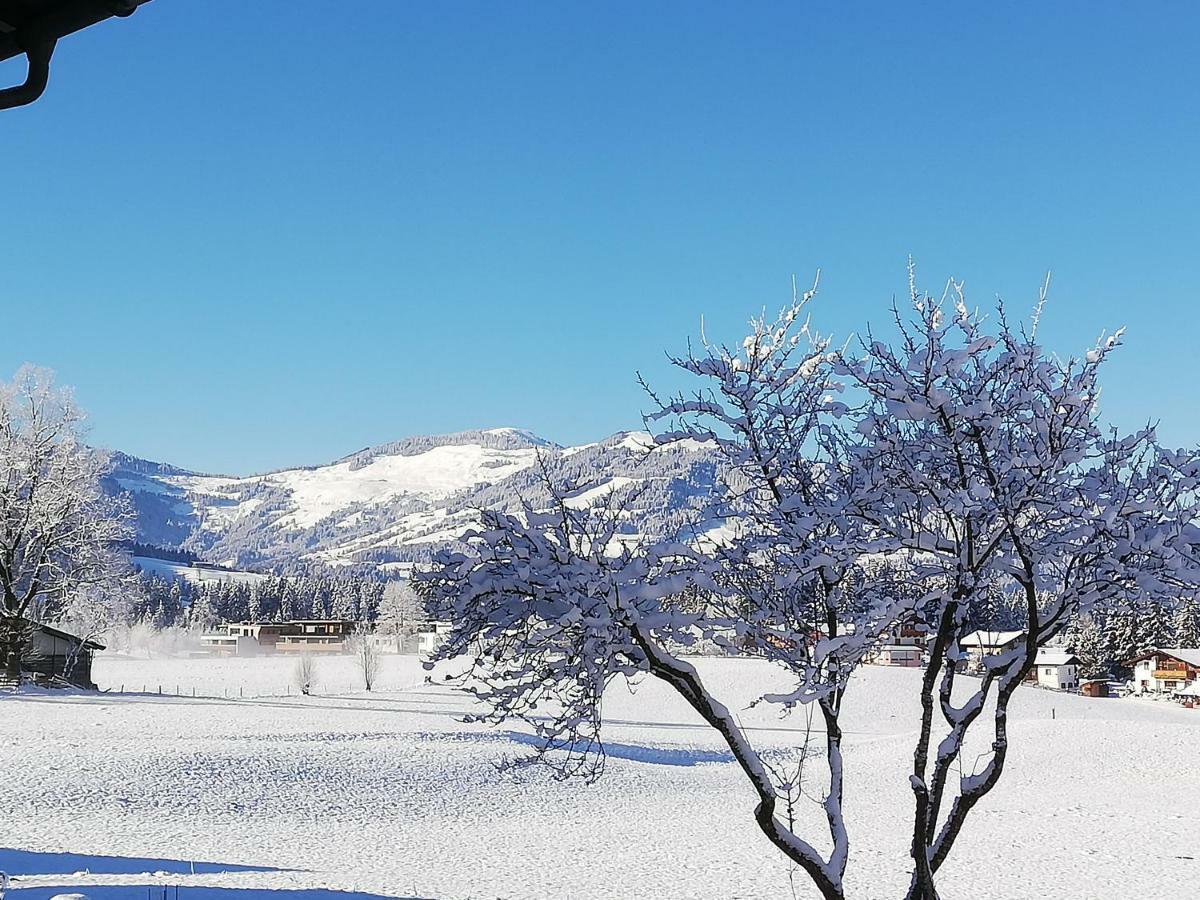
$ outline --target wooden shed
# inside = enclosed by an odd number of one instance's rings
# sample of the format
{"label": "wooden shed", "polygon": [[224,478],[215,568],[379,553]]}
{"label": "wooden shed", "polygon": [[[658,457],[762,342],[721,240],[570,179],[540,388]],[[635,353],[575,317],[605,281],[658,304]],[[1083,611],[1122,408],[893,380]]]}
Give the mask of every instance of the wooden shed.
{"label": "wooden shed", "polygon": [[1082,696],[1101,698],[1109,695],[1107,680],[1101,679],[1086,679],[1079,682],[1079,691]]}
{"label": "wooden shed", "polygon": [[96,689],[92,679],[92,664],[94,652],[105,649],[103,645],[93,640],[81,638],[43,623],[27,622],[28,633],[21,659],[22,672],[43,683],[64,683],[87,689]]}

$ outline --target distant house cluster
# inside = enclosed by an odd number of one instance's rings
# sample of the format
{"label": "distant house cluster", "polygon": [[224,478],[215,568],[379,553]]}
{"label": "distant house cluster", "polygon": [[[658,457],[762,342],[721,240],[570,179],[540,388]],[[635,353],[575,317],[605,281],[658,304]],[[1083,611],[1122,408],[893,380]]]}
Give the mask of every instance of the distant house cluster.
{"label": "distant house cluster", "polygon": [[[1175,698],[1190,707],[1200,705],[1200,648],[1164,648],[1149,651],[1128,663],[1134,673],[1130,686],[1135,694]],[[1106,679],[1080,677],[1081,661],[1068,647],[1046,646],[1038,649],[1036,660],[1027,677],[1029,682],[1054,691],[1074,692],[1093,697],[1108,695],[1109,685]],[[877,665],[907,667],[923,666],[927,661],[927,629],[921,623],[911,621],[894,624],[880,634],[881,640],[865,661]],[[1025,638],[1024,631],[977,630],[963,637],[959,643],[965,655],[960,666],[965,673],[978,674],[983,670],[985,658],[1001,656],[1017,648]]]}

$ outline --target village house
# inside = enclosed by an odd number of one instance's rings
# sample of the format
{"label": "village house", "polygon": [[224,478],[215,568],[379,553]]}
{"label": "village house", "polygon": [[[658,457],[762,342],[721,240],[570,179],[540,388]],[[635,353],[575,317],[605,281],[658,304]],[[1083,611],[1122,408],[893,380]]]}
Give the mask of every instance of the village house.
{"label": "village house", "polygon": [[1000,655],[1014,648],[1025,637],[1024,632],[1016,631],[977,630],[963,637],[958,644],[967,654],[964,669],[969,672],[981,671],[984,657]]}
{"label": "village house", "polygon": [[1029,672],[1028,680],[1050,689],[1064,691],[1074,691],[1079,689],[1079,680],[1078,673],[1080,661],[1074,654],[1065,649],[1050,647],[1043,647],[1038,650],[1034,668]]}
{"label": "village house", "polygon": [[1133,669],[1133,684],[1135,692],[1141,694],[1153,694],[1170,696],[1184,694],[1190,690],[1200,676],[1200,648],[1162,648],[1147,651],[1128,663]]}
{"label": "village house", "polygon": [[918,667],[922,665],[924,650],[928,635],[928,629],[924,624],[911,619],[907,619],[891,625],[880,634],[881,643],[873,647],[866,660],[869,664],[904,667]]}

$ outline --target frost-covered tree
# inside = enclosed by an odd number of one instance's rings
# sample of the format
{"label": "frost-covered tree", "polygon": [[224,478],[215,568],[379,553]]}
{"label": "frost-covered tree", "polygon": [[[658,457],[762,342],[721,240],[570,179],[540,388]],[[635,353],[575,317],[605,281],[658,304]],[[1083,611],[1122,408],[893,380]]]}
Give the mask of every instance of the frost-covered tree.
{"label": "frost-covered tree", "polygon": [[309,695],[316,685],[316,662],[312,653],[304,652],[297,659],[293,674],[293,682],[303,695]]}
{"label": "frost-covered tree", "polygon": [[117,544],[130,536],[127,507],[106,495],[99,483],[107,468],[107,457],[82,443],[83,416],[69,390],[55,386],[50,372],[27,366],[18,371],[13,381],[0,387],[0,645],[3,649],[5,675],[13,681],[20,676],[20,660],[26,638],[26,619],[53,620],[63,615],[69,605],[90,598],[102,601],[112,595],[107,589],[124,579],[128,565]]}
{"label": "frost-covered tree", "polygon": [[1200,598],[1193,595],[1185,598],[1180,602],[1175,612],[1172,623],[1172,643],[1173,647],[1190,648],[1200,648]]}
{"label": "frost-covered tree", "polygon": [[1103,633],[1092,615],[1085,614],[1075,617],[1067,632],[1067,638],[1069,646],[1080,662],[1079,674],[1085,678],[1097,678],[1109,674],[1111,661],[1108,656]]}
{"label": "frost-covered tree", "polygon": [[[968,309],[959,284],[951,283],[940,301],[911,288],[912,315],[895,314],[898,343],[867,339],[859,356],[843,353],[837,369],[866,400],[854,428],[861,440],[853,453],[864,487],[853,498],[854,511],[884,538],[914,553],[931,600],[925,614],[933,636],[920,692],[922,711],[910,780],[915,802],[912,848],[914,871],[909,897],[931,900],[936,897],[935,874],[948,857],[970,812],[999,783],[1009,753],[1008,704],[1034,663],[1038,648],[1062,632],[1073,617],[1099,604],[1137,597],[1142,604],[1167,602],[1181,586],[1195,583],[1196,497],[1200,463],[1194,454],[1161,450],[1149,429],[1126,437],[1107,434],[1098,423],[1099,369],[1120,342],[1121,332],[1103,338],[1080,360],[1062,360],[1044,351],[1036,337],[1041,301],[1029,328],[1010,326],[1001,308],[994,328]],[[1020,601],[1022,639],[1009,653],[984,657],[981,679],[968,683],[959,675],[965,655],[960,645],[985,586],[997,585]],[[979,760],[962,758],[966,735],[977,724],[984,728],[992,751]]]}
{"label": "frost-covered tree", "polygon": [[1123,675],[1129,675],[1129,662],[1137,656],[1139,647],[1138,620],[1135,610],[1129,602],[1118,602],[1107,611],[1103,620],[1102,634],[1105,656],[1112,668]]}
{"label": "frost-covered tree", "polygon": [[363,679],[365,689],[368,693],[373,689],[378,677],[381,664],[380,651],[370,632],[365,629],[359,629],[350,639],[347,643],[347,648],[353,659],[355,665]]}
{"label": "frost-covered tree", "polygon": [[[473,691],[486,705],[485,720],[523,717],[561,772],[596,777],[603,765],[601,697],[613,680],[649,675],[669,684],[724,740],[758,796],[753,818],[772,843],[807,874],[823,897],[841,897],[850,844],[841,800],[847,773],[839,721],[849,677],[888,626],[903,618],[929,628],[929,663],[918,685],[920,709],[909,784],[914,796],[909,898],[936,899],[936,879],[970,814],[1002,777],[1009,750],[1008,706],[1043,645],[1062,634],[1072,619],[1123,604],[1163,604],[1196,590],[1200,463],[1194,454],[1163,450],[1149,429],[1126,437],[1105,432],[1098,423],[1098,372],[1121,336],[1105,337],[1080,360],[1059,360],[1037,344],[1036,326],[1011,328],[1002,310],[994,326],[969,310],[957,284],[940,301],[912,290],[912,315],[896,314],[896,341],[864,340],[861,352],[837,351],[811,333],[803,315],[810,295],[801,296],[775,321],[757,320],[739,348],[710,346],[673,362],[701,384],[694,393],[656,401],[657,443],[712,446],[720,459],[716,506],[699,526],[645,547],[628,540],[619,503],[583,505],[548,472],[540,499],[520,510],[485,512],[481,529],[418,575],[434,615],[455,625],[438,658],[472,658]],[[763,694],[766,702],[818,711],[824,726],[826,853],[794,830],[792,780],[764,761],[734,715],[712,694],[685,654],[699,640],[769,659],[791,675],[792,689]],[[978,627],[1019,629],[1023,637],[1010,652],[984,658],[978,679],[964,675],[962,638]],[[981,734],[990,750],[978,757],[964,753],[969,734]]]}
{"label": "frost-covered tree", "polygon": [[1171,619],[1174,611],[1169,604],[1151,601],[1138,604],[1136,614],[1137,653],[1141,654],[1149,650],[1167,646],[1172,639]]}
{"label": "frost-covered tree", "polygon": [[378,634],[390,636],[395,639],[397,651],[401,650],[405,638],[416,631],[417,624],[424,616],[424,603],[406,580],[394,579],[387,582],[383,587],[376,622],[376,630]]}
{"label": "frost-covered tree", "polygon": [[[737,348],[710,346],[673,362],[702,385],[695,395],[658,400],[652,421],[668,426],[655,440],[665,453],[673,444],[699,442],[718,448],[727,477],[713,513],[730,527],[723,537],[686,528],[679,541],[633,546],[623,533],[622,505],[637,498],[605,499],[584,507],[547,472],[548,508],[487,513],[467,552],[445,552],[419,581],[432,588],[431,613],[456,625],[437,657],[473,656],[474,691],[489,707],[488,720],[523,717],[540,737],[542,754],[565,773],[596,777],[603,767],[601,697],[612,680],[649,674],[671,686],[726,743],[758,797],[752,816],[769,840],[807,874],[824,898],[841,897],[850,844],[843,809],[844,764],[840,715],[849,676],[904,604],[886,592],[851,591],[851,571],[870,545],[866,531],[842,514],[856,472],[828,420],[845,412],[830,374],[829,344],[811,333],[803,314],[812,292],[798,297],[775,321],[755,320],[745,341]],[[822,722],[826,781],[821,789],[828,853],[795,831],[800,786],[792,773],[768,764],[731,711],[713,694],[684,654],[700,640],[773,661],[791,676],[792,688],[761,698],[787,709],[802,705],[817,710]],[[705,602],[679,602],[698,591]]]}

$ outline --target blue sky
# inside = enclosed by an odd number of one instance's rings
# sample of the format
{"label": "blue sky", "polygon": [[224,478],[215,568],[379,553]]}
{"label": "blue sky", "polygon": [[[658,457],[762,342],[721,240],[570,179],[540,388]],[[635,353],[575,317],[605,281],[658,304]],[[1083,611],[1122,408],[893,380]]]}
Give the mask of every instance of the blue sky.
{"label": "blue sky", "polygon": [[[1200,279],[1200,119],[1193,60],[1200,24],[1195,4],[754,4],[354,3],[338,8],[304,0],[155,0],[129,19],[111,21],[60,43],[47,96],[30,108],[0,113],[0,159],[7,174],[2,250],[4,321],[0,371],[31,361],[54,368],[91,413],[95,442],[205,470],[238,473],[318,461],[408,434],[516,424],[566,444],[637,426],[646,404],[633,373],[672,386],[663,350],[682,348],[704,317],[709,335],[737,339],[747,316],[787,301],[790,277],[824,270],[815,321],[840,336],[884,315],[912,253],[930,290],[954,274],[981,305],[1000,293],[1012,307],[1029,307],[1047,270],[1055,277],[1043,335],[1061,353],[1082,351],[1102,329],[1128,325],[1128,346],[1107,372],[1105,414],[1124,428],[1161,418],[1163,438],[1176,444],[1200,441],[1195,395]],[[20,67],[4,63],[0,78],[19,81]]]}

